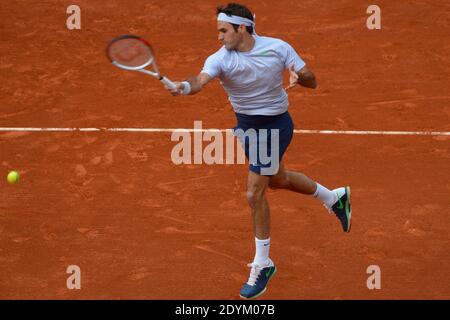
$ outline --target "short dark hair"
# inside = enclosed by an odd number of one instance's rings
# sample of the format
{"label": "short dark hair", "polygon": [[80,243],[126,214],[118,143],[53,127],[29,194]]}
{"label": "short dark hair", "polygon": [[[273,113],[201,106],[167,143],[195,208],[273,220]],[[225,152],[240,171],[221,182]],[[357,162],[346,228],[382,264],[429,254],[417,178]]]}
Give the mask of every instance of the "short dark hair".
{"label": "short dark hair", "polygon": [[[252,13],[249,8],[243,5],[236,3],[229,3],[225,6],[219,6],[217,9],[217,14],[218,16],[221,12],[229,16],[233,15],[242,17],[252,20],[250,21],[254,21],[254,18]],[[246,26],[246,29],[249,34],[253,34],[253,27],[251,26]],[[233,27],[235,31],[237,31],[239,26],[240,25],[235,24],[231,24]]]}

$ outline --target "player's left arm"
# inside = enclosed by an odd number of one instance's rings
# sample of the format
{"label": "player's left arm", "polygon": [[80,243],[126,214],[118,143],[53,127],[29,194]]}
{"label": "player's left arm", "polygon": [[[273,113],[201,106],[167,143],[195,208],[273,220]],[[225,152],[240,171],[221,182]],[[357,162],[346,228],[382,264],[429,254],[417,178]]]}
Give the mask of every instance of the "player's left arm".
{"label": "player's left arm", "polygon": [[317,82],[314,73],[305,66],[302,68],[297,72],[295,72],[294,67],[294,65],[292,65],[289,70],[290,74],[290,85],[285,89],[289,89],[296,86],[298,84],[302,85],[301,86],[313,89],[317,87]]}

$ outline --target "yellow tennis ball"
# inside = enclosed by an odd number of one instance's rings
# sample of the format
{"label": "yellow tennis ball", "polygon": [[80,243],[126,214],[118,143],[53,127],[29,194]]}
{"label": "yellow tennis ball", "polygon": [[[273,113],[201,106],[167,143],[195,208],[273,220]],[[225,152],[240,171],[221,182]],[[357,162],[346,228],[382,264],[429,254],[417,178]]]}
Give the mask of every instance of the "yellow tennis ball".
{"label": "yellow tennis ball", "polygon": [[19,178],[19,173],[16,171],[12,171],[8,173],[7,179],[8,183],[13,184],[17,182],[18,182]]}

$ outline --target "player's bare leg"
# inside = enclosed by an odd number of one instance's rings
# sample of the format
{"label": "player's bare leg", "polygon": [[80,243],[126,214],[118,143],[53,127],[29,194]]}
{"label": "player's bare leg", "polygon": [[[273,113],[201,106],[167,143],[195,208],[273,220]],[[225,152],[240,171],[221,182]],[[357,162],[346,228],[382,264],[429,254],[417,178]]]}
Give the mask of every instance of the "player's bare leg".
{"label": "player's bare leg", "polygon": [[247,199],[251,209],[253,218],[253,229],[255,237],[255,241],[256,251],[254,259],[252,263],[248,265],[251,269],[249,279],[242,287],[240,293],[241,297],[247,299],[253,299],[264,293],[268,282],[276,272],[276,267],[269,257],[270,241],[270,211],[265,194],[271,177],[260,175],[250,171],[249,173],[247,187]]}
{"label": "player's bare leg", "polygon": [[281,161],[278,173],[270,178],[269,187],[275,189],[286,189],[303,194],[311,195],[314,194],[317,189],[317,183],[302,173],[286,170],[284,165]]}
{"label": "player's bare leg", "polygon": [[271,177],[259,175],[251,171],[249,173],[247,185],[247,200],[252,212],[253,222],[253,229],[255,237],[259,239],[268,239],[270,236],[270,211],[267,200],[265,194],[268,185]]}
{"label": "player's bare leg", "polygon": [[344,232],[349,232],[351,225],[351,213],[350,190],[349,186],[330,190],[316,182],[302,173],[286,170],[284,165],[281,161],[278,173],[270,178],[269,187],[273,189],[287,189],[299,193],[313,196],[321,201],[330,213],[335,213],[341,223]]}

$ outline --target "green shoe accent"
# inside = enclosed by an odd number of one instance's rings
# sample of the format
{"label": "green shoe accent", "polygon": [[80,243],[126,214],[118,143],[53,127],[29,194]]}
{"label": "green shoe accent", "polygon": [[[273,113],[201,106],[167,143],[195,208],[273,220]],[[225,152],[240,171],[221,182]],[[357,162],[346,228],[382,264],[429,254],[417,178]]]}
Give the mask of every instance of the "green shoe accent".
{"label": "green shoe accent", "polygon": [[343,209],[344,207],[344,205],[340,199],[338,195],[338,202],[339,200],[338,209]]}

